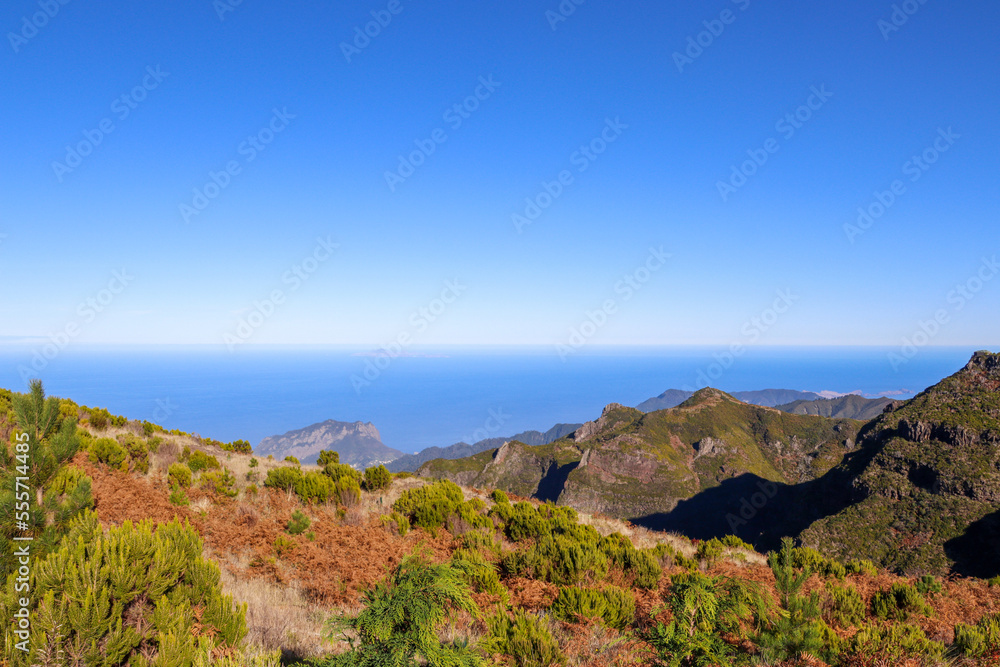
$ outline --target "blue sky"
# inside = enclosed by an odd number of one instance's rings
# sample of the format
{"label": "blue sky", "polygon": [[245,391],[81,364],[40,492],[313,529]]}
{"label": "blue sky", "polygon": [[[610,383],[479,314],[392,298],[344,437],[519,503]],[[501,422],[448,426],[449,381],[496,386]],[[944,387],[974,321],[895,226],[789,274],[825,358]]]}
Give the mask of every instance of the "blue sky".
{"label": "blue sky", "polygon": [[[51,18],[40,15],[47,1],[11,0],[0,10],[0,107],[5,124],[0,143],[0,339],[66,335],[79,343],[222,343],[385,344],[404,335],[414,344],[570,344],[574,330],[594,344],[895,345],[929,327],[932,345],[996,345],[999,330],[998,211],[1000,5],[911,0],[913,13],[891,30],[893,2],[767,3],[751,0],[680,3],[587,1],[556,23],[559,3],[357,2],[278,3],[246,0],[234,7],[202,0],[158,4],[48,0]],[[419,144],[435,147],[406,178],[386,179]],[[767,160],[723,197],[718,186],[748,159]],[[898,193],[879,218],[852,231],[860,207],[876,211],[896,180]],[[388,23],[347,57],[344,48],[374,17]],[[550,204],[520,230],[512,215],[526,215],[526,198]],[[207,186],[214,196],[195,215],[196,193]],[[935,162],[915,169],[911,159],[927,150]],[[465,103],[460,126],[450,109]],[[79,163],[66,153],[84,143]],[[798,111],[797,127],[778,122]]]}

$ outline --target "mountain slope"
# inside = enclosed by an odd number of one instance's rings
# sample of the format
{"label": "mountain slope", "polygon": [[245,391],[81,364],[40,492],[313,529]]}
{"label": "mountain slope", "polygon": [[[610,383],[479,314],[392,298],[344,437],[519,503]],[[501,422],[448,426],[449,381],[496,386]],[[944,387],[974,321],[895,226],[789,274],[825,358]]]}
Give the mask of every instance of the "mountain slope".
{"label": "mountain slope", "polygon": [[838,468],[849,478],[849,505],[834,515],[818,520],[801,535],[804,542],[841,557],[870,557],[887,566],[905,572],[942,572],[952,569],[962,574],[1000,575],[1000,495],[1000,355],[979,351],[962,370],[871,422],[859,439],[860,451]]}
{"label": "mountain slope", "polygon": [[785,404],[776,406],[777,409],[795,414],[820,416],[836,418],[856,419],[866,421],[873,419],[880,415],[888,404],[894,403],[890,398],[869,399],[854,394],[850,394],[830,399],[800,400]]}
{"label": "mountain slope", "polygon": [[582,424],[557,424],[544,433],[534,430],[525,431],[510,437],[489,438],[477,442],[472,445],[462,442],[444,448],[436,447],[427,448],[416,454],[406,455],[399,458],[386,465],[390,472],[415,472],[422,464],[434,459],[456,459],[472,456],[479,453],[497,448],[510,441],[517,441],[531,445],[544,445],[564,437],[576,430]]}
{"label": "mountain slope", "polygon": [[[819,394],[785,389],[767,389],[763,390],[733,392],[730,396],[740,401],[751,404],[768,407],[773,407],[798,401],[812,401],[821,398]],[[643,412],[649,412],[676,407],[693,396],[694,392],[675,389],[669,389],[656,397],[646,400],[638,405],[637,409]]]}
{"label": "mountain slope", "polygon": [[[454,461],[434,460],[420,467],[419,474],[486,488],[496,487],[522,495],[565,504],[587,512],[598,512],[656,527],[681,528],[670,520],[679,504],[711,489],[724,489],[722,506],[740,507],[740,496],[730,497],[728,491],[735,483],[741,490],[747,482],[775,485],[792,485],[815,480],[841,461],[845,452],[853,448],[860,422],[787,414],[774,409],[746,404],[716,389],[702,389],[679,407],[647,414],[615,404],[607,406],[599,420],[585,424],[570,437],[538,448],[514,441],[497,450]],[[715,518],[726,521],[724,511]]]}
{"label": "mountain slope", "polygon": [[376,427],[370,423],[355,422],[351,423],[328,420],[304,428],[265,438],[258,444],[254,451],[257,456],[265,457],[271,455],[279,461],[290,455],[296,457],[303,463],[315,463],[321,450],[330,450],[339,452],[341,462],[360,468],[394,460],[403,455],[400,451],[388,447],[381,442],[379,433]]}

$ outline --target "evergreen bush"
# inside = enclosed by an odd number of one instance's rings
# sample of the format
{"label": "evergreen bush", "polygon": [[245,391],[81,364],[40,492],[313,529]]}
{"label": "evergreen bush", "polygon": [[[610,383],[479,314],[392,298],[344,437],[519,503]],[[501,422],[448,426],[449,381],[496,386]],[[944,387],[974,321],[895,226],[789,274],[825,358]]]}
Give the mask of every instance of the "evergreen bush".
{"label": "evergreen bush", "polygon": [[482,641],[481,648],[488,653],[506,656],[515,667],[557,667],[565,664],[566,660],[551,632],[546,622],[522,609],[515,609],[512,615],[500,613],[490,617],[486,622],[490,634]]}
{"label": "evergreen bush", "polygon": [[168,473],[168,479],[169,485],[173,488],[180,488],[182,489],[190,487],[193,475],[191,470],[185,463],[175,462],[169,466]]}
{"label": "evergreen bush", "polygon": [[930,615],[932,611],[915,587],[904,583],[894,583],[890,588],[877,591],[873,596],[871,602],[871,613],[879,619],[886,620],[905,621],[913,614]]}
{"label": "evergreen bush", "polygon": [[[14,666],[40,664],[44,656],[72,656],[83,665],[190,665],[195,661],[223,651],[233,651],[246,634],[245,607],[234,605],[230,597],[222,594],[219,567],[202,557],[202,542],[192,528],[174,521],[154,527],[152,522],[130,523],[102,532],[97,516],[89,510],[75,519],[60,547],[37,564],[32,575],[32,638],[29,652],[11,651],[6,653]],[[18,595],[11,577],[0,600],[0,615],[12,619]]]}
{"label": "evergreen bush", "polygon": [[386,490],[390,487],[392,480],[392,476],[384,465],[378,465],[366,469],[364,473],[364,488],[370,492]]}
{"label": "evergreen bush", "polygon": [[292,535],[297,535],[306,531],[311,526],[311,521],[308,516],[304,514],[301,510],[296,509],[292,513],[290,518],[286,526],[286,531]]}

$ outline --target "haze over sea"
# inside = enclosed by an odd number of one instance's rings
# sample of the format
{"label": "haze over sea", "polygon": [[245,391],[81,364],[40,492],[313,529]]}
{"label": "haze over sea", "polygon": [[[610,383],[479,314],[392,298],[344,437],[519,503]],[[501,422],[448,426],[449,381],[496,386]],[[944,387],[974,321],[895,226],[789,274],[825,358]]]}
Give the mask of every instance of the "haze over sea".
{"label": "haze over sea", "polygon": [[[262,438],[329,419],[344,421],[371,421],[380,430],[384,444],[409,453],[428,447],[514,434],[527,429],[547,430],[556,423],[583,422],[597,418],[605,405],[612,402],[633,406],[670,388],[699,389],[708,375],[716,376],[711,385],[727,391],[775,388],[846,393],[859,390],[868,396],[901,391],[906,398],[960,369],[976,349],[972,347],[925,348],[896,370],[889,360],[890,349],[870,347],[834,348],[751,347],[724,370],[714,355],[723,355],[721,348],[587,347],[562,361],[551,346],[498,348],[464,347],[411,349],[412,356],[394,358],[376,375],[369,367],[370,384],[359,384],[369,363],[379,360],[359,348],[245,347],[233,353],[216,346],[108,347],[80,346],[66,349],[31,376],[43,379],[48,394],[71,398],[82,405],[107,407],[111,412],[224,441],[247,438],[255,447]],[[7,346],[0,348],[0,386],[19,392],[27,388],[18,366],[30,367],[34,347]],[[491,431],[486,427],[499,421],[503,424]]]}

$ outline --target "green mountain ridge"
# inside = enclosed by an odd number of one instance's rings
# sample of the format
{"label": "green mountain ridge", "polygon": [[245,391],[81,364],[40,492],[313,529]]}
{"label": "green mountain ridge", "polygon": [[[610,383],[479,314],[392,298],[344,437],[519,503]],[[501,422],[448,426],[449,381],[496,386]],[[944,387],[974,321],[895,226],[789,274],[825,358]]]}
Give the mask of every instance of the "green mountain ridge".
{"label": "green mountain ridge", "polygon": [[841,511],[814,523],[801,536],[805,543],[842,558],[862,554],[899,571],[913,572],[954,570],[964,574],[995,575],[1000,571],[996,548],[1000,545],[1000,354],[978,351],[963,369],[869,423],[860,438],[857,458],[843,463],[840,471],[850,477],[850,504]]}
{"label": "green mountain ridge", "polygon": [[586,424],[566,438],[541,447],[514,442],[469,458],[425,463],[417,474],[484,488],[495,488],[703,539],[733,533],[763,548],[771,548],[786,534],[841,560],[866,558],[905,573],[959,573],[985,577],[1000,574],[1000,432],[1000,355],[979,351],[964,369],[905,402],[885,402],[879,415],[869,422],[790,413],[744,403],[716,389],[703,389],[675,408],[646,413],[616,404],[607,405],[599,419]]}
{"label": "green mountain ridge", "polygon": [[[702,389],[678,407],[645,414],[636,409],[614,404],[607,406],[599,420],[585,424],[569,437],[539,448],[514,442],[467,459],[428,462],[417,474],[484,488],[496,487],[524,496],[530,496],[661,528],[680,529],[666,518],[681,503],[703,493],[738,480],[788,486],[813,481],[841,462],[845,453],[851,450],[861,422],[794,415],[769,408],[745,404],[716,389]],[[739,501],[732,503],[731,511],[738,511]]]}
{"label": "green mountain ridge", "polygon": [[828,399],[800,400],[776,406],[777,409],[795,414],[823,416],[827,417],[856,419],[868,421],[879,416],[887,406],[895,402],[887,398],[869,399],[854,393],[842,396]]}

